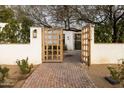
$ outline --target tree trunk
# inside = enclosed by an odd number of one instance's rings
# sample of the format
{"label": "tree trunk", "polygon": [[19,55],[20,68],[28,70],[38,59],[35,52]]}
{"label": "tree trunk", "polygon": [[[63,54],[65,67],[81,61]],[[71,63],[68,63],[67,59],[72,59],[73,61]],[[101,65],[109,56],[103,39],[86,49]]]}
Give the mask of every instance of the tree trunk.
{"label": "tree trunk", "polygon": [[67,27],[67,23],[68,22],[64,21],[64,26],[66,30]]}
{"label": "tree trunk", "polygon": [[68,26],[67,29],[70,29],[70,21],[68,17],[67,22]]}
{"label": "tree trunk", "polygon": [[118,40],[116,39],[118,39],[117,34],[118,32],[116,28],[116,22],[114,22],[112,27],[113,31],[112,40],[113,43],[117,43]]}

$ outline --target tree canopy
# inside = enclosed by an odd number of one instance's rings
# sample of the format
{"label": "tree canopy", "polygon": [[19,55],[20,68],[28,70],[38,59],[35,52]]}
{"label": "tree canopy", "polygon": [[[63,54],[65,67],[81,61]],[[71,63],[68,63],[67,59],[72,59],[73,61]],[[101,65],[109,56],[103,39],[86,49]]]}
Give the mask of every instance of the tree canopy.
{"label": "tree canopy", "polygon": [[[63,27],[63,29],[67,29],[76,28],[82,29],[83,26],[88,23],[95,24],[95,42],[98,43],[123,43],[124,41],[124,6],[122,5],[96,5],[98,6],[92,5],[80,5],[76,6],[72,5],[63,5],[59,6],[55,5],[49,6],[40,6],[36,5],[34,6],[30,5],[32,6],[0,6],[0,22],[6,22],[10,24],[10,23],[13,24],[9,21],[17,20],[16,21],[21,24],[21,28],[19,28],[19,34],[20,33],[19,37],[21,38],[19,42],[25,43],[30,41],[29,36],[29,27],[33,25],[32,24],[35,26],[44,26],[48,27],[57,26]],[[7,30],[11,28],[5,29],[4,27],[4,30]],[[17,25],[15,24],[16,25],[15,28],[17,28],[18,28]],[[16,29],[12,29],[10,30],[14,30]],[[18,29],[17,29],[17,33],[18,31]],[[12,26],[14,25],[9,25]]]}
{"label": "tree canopy", "polygon": [[5,27],[1,30],[3,31],[0,31],[0,43],[29,43],[30,41],[30,26],[32,26],[33,22],[30,18],[29,19],[21,9],[20,10],[18,9],[17,11],[13,11],[15,10],[9,7],[1,6],[0,7],[0,22],[2,22],[7,23]]}
{"label": "tree canopy", "polygon": [[0,22],[7,22],[14,17],[14,13],[12,9],[10,8],[6,8],[5,6],[1,6],[0,9]]}

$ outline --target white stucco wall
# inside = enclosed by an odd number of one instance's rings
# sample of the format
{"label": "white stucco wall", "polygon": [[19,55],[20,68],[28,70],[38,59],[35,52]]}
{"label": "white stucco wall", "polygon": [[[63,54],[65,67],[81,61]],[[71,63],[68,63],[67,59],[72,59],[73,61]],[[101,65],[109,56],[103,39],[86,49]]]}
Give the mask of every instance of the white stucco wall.
{"label": "white stucco wall", "polygon": [[94,27],[92,27],[91,32],[92,32],[91,37],[92,38],[91,43],[91,64],[117,64],[118,63],[118,59],[120,59],[124,58],[124,44],[100,44],[94,43]]}
{"label": "white stucco wall", "polygon": [[6,27],[4,26],[8,23],[0,23],[0,27],[3,27],[1,28]]}
{"label": "white stucco wall", "polygon": [[[41,57],[42,57],[41,53],[42,49],[41,51],[42,48],[41,35],[42,37],[41,30],[43,30],[39,27],[40,28],[36,27],[31,27],[30,32],[30,44],[0,44],[0,64],[16,64],[16,60],[18,59],[22,60],[20,59],[26,59],[27,57],[29,58],[29,62],[34,64],[38,64],[42,63]],[[33,38],[33,30],[36,29],[37,31],[37,38]]]}
{"label": "white stucco wall", "polygon": [[75,43],[74,36],[76,34],[72,31],[65,31],[63,32],[65,35],[65,45],[67,46],[67,50],[74,50],[75,48]]}
{"label": "white stucco wall", "polygon": [[124,44],[94,44],[92,47],[92,54],[91,52],[92,56],[92,59],[91,57],[92,61],[92,64],[107,64],[108,63],[113,64],[117,64],[118,63],[118,59],[120,59],[124,58]]}
{"label": "white stucco wall", "polygon": [[8,23],[0,23],[0,31],[4,28],[2,27],[6,27],[4,26]]}

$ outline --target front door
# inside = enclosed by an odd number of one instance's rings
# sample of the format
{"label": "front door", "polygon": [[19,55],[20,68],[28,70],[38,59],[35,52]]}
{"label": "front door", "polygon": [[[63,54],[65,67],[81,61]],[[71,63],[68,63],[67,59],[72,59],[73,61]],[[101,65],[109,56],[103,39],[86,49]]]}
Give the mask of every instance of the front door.
{"label": "front door", "polygon": [[75,33],[75,50],[81,50],[81,33],[77,32],[79,33]]}

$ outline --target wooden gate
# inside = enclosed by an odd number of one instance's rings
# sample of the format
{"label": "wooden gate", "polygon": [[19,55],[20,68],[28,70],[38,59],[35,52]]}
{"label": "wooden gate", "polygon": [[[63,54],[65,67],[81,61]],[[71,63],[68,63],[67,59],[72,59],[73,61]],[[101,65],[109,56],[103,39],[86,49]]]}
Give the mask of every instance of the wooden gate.
{"label": "wooden gate", "polygon": [[62,62],[63,60],[63,30],[61,29],[45,28],[43,28],[42,33],[42,61],[45,62]]}
{"label": "wooden gate", "polygon": [[82,31],[81,42],[81,61],[85,63],[89,66],[90,66],[91,61],[90,63],[91,60],[90,56],[91,46],[91,25],[89,24],[85,26]]}

